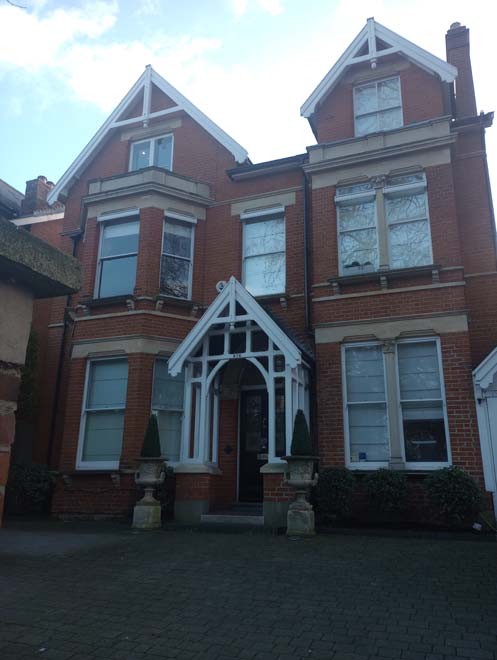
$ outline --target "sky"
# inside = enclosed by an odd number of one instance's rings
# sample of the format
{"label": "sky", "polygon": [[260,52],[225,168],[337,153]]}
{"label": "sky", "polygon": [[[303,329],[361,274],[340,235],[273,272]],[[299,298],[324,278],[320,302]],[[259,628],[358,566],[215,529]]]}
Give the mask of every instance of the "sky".
{"label": "sky", "polygon": [[[472,63],[479,112],[497,109],[497,90],[493,52],[490,47],[496,37],[492,0],[301,0],[14,0],[21,8],[0,0],[0,177],[24,193],[25,181],[42,174],[55,182],[62,175],[149,63],[165,78],[245,148],[254,163],[304,152],[315,141],[307,121],[300,116],[300,107],[370,17],[445,60],[445,32],[455,20],[470,27]],[[493,194],[497,196],[497,126],[486,133]]]}

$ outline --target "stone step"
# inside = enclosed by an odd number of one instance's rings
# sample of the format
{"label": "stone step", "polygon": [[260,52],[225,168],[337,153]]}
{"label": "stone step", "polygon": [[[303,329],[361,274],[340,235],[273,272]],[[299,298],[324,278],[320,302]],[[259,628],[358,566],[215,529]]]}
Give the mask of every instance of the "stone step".
{"label": "stone step", "polygon": [[253,515],[246,513],[227,513],[221,512],[217,513],[213,512],[214,513],[203,514],[201,517],[201,524],[228,525],[264,526],[264,519],[263,515]]}

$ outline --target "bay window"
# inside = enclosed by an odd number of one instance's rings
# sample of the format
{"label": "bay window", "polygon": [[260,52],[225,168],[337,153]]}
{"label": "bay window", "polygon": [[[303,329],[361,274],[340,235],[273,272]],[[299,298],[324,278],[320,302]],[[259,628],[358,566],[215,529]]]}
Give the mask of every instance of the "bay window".
{"label": "bay window", "polygon": [[362,136],[371,133],[393,129],[401,127],[403,123],[400,83],[398,76],[388,79],[364,84],[354,88],[354,102],[355,132],[356,136]]}
{"label": "bay window", "polygon": [[425,173],[417,173],[386,177],[377,177],[371,181],[337,187],[335,199],[337,210],[337,223],[340,275],[348,275],[383,270],[419,267],[432,264],[433,260]]}
{"label": "bay window", "polygon": [[243,224],[243,284],[252,295],[257,296],[285,293],[286,268],[285,247],[286,242],[285,227],[285,217],[281,214],[265,215],[263,219],[246,220]]}
{"label": "bay window", "polygon": [[194,225],[166,218],[164,226],[162,256],[161,260],[160,293],[183,299],[191,299],[193,264],[193,249]]}
{"label": "bay window", "polygon": [[375,342],[345,345],[343,349],[344,399],[344,412],[348,462],[353,467],[375,468],[385,466],[392,462],[400,462],[411,468],[437,467],[449,464],[449,449],[444,391],[439,339],[424,338],[381,343]]}
{"label": "bay window", "polygon": [[93,360],[88,363],[79,442],[77,467],[81,469],[118,469],[122,445],[128,374],[128,368],[127,359],[117,359]]}
{"label": "bay window", "polygon": [[184,371],[176,376],[169,376],[166,359],[157,359],[155,363],[152,402],[152,413],[156,415],[158,422],[162,455],[166,457],[170,463],[179,462],[183,416],[184,384],[185,380]]}
{"label": "bay window", "polygon": [[173,145],[173,135],[166,135],[147,139],[135,142],[131,144],[130,162],[129,170],[133,171],[152,166],[160,167],[168,170],[172,170]]}
{"label": "bay window", "polygon": [[139,233],[139,220],[118,223],[107,223],[102,226],[97,272],[95,296],[101,298],[132,294],[136,283],[136,273]]}

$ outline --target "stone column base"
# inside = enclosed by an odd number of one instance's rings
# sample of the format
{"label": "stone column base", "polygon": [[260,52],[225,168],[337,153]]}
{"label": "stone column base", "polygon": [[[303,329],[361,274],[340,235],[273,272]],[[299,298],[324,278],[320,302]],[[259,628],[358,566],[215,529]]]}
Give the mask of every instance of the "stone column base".
{"label": "stone column base", "polygon": [[142,504],[140,501],[134,507],[132,528],[136,529],[147,530],[157,529],[161,528],[161,507],[159,502]]}
{"label": "stone column base", "polygon": [[315,535],[315,520],[314,511],[311,509],[307,510],[297,509],[292,509],[290,506],[287,516],[287,536],[295,536],[306,537]]}

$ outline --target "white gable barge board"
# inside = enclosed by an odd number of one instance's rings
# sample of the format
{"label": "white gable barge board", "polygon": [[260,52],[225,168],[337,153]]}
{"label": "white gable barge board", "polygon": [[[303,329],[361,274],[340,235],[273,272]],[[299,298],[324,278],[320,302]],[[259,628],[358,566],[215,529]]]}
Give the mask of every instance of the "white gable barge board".
{"label": "white gable barge board", "polygon": [[[149,119],[180,111],[184,111],[232,154],[238,164],[248,161],[248,152],[192,103],[148,65],[144,72],[90,141],[62,176],[48,196],[48,203],[52,204],[59,199],[59,195],[67,195],[70,188],[88,162],[102,145],[111,131],[125,125],[142,122],[145,127],[149,124]],[[150,114],[151,90],[152,83],[173,100],[177,106],[156,112]],[[142,89],[144,93],[143,114],[137,117],[120,121],[120,118],[141,93]]]}
{"label": "white gable barge board", "polygon": [[[415,64],[432,74],[437,75],[445,82],[453,82],[457,76],[457,68],[409,41],[370,18],[367,23],[301,107],[301,115],[306,118],[310,118],[319,104],[330,92],[338,82],[348,67],[361,62],[375,61],[379,58],[396,53],[402,54]],[[376,38],[387,44],[387,48],[383,50],[376,50]],[[368,54],[359,56],[357,54],[365,44],[368,44]]]}
{"label": "white gable barge board", "polygon": [[[233,275],[223,290],[214,300],[190,332],[181,343],[171,357],[168,363],[169,372],[173,377],[180,372],[186,360],[196,349],[198,345],[212,325],[220,322],[220,315],[226,305],[230,305],[230,312],[235,309],[235,303],[239,302],[244,308],[247,314],[279,347],[292,367],[302,363],[302,356],[300,351],[289,337],[265,311]],[[226,322],[230,322],[230,316]]]}

